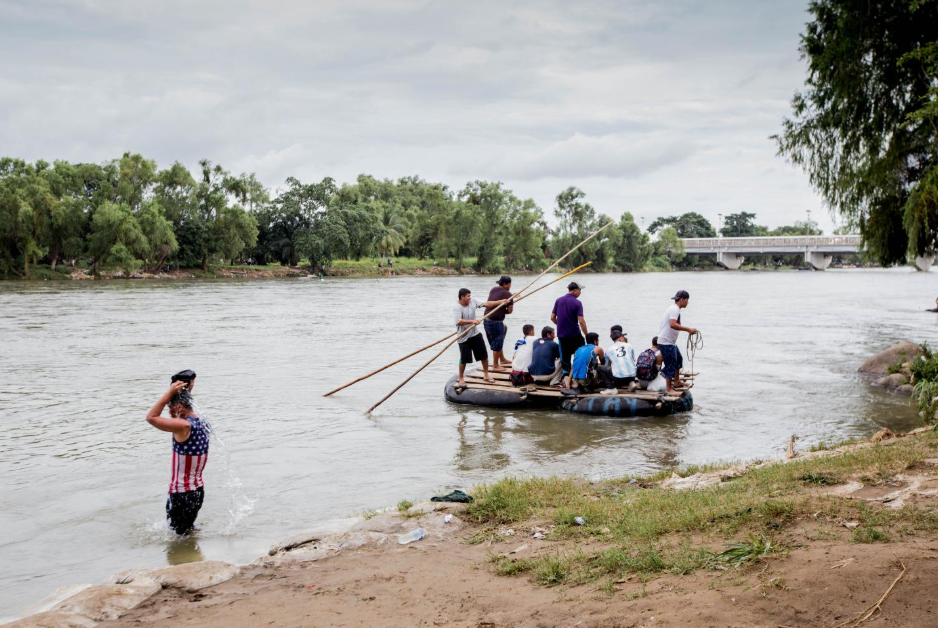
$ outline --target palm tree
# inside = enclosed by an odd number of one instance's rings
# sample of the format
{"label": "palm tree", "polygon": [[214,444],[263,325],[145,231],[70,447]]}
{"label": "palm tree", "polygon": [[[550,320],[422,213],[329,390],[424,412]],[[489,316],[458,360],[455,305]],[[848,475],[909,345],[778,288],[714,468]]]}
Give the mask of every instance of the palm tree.
{"label": "palm tree", "polygon": [[406,240],[403,233],[406,228],[396,207],[388,205],[382,205],[377,212],[379,232],[376,242],[377,247],[381,252],[382,256],[392,255],[396,255],[399,249],[404,245]]}

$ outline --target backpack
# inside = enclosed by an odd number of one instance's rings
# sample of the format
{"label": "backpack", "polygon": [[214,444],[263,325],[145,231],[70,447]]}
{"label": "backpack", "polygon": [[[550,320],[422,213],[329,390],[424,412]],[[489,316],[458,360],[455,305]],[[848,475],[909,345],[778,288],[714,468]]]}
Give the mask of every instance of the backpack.
{"label": "backpack", "polygon": [[526,371],[511,371],[510,378],[511,383],[516,387],[521,387],[530,384],[534,382],[533,377]]}
{"label": "backpack", "polygon": [[654,349],[650,348],[643,351],[638,357],[636,362],[637,372],[637,378],[644,380],[652,380],[658,375],[658,366],[656,362],[656,354]]}

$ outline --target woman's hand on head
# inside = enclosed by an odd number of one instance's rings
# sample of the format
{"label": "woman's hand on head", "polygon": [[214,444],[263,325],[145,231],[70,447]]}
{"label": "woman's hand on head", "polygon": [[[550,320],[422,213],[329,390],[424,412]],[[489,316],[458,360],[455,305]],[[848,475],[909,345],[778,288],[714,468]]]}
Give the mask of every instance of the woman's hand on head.
{"label": "woman's hand on head", "polygon": [[172,383],[167,392],[167,394],[171,397],[177,394],[182,390],[186,389],[188,384],[184,381],[180,380]]}

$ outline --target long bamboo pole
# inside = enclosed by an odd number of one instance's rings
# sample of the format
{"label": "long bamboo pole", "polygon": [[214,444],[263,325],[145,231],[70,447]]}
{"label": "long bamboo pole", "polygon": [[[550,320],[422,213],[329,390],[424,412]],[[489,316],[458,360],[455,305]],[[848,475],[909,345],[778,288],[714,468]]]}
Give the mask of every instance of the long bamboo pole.
{"label": "long bamboo pole", "polygon": [[[323,397],[328,397],[338,392],[359,382],[369,378],[413,356],[437,345],[453,337],[458,332],[454,332],[434,342],[410,353],[385,365],[324,394]],[[513,299],[521,295],[558,264],[588,241],[594,237],[613,223],[611,221],[587,238],[573,249],[553,263],[526,286],[513,295]],[[500,305],[492,310],[489,315],[501,309],[504,306]]]}
{"label": "long bamboo pole", "polygon": [[[370,413],[405,385],[425,368],[439,357],[451,346],[464,336],[468,334],[475,325],[465,330],[452,340],[432,358],[413,373],[394,389],[378,402],[368,409],[367,413]],[[557,282],[591,264],[593,262],[588,262],[558,277],[544,285],[539,287],[531,292],[516,299],[516,303]]]}
{"label": "long bamboo pole", "polygon": [[[548,272],[581,247],[614,223],[611,219],[608,223],[590,235],[552,264],[521,291],[519,293],[525,291]],[[395,388],[387,395],[369,409],[367,413],[370,413],[395,393],[428,365],[434,361],[450,346],[460,338],[458,337],[446,345],[443,349]],[[503,306],[499,306],[488,313],[490,315]],[[515,303],[521,298],[514,299]],[[553,281],[545,285],[550,285]],[[567,273],[566,276],[572,273]]]}

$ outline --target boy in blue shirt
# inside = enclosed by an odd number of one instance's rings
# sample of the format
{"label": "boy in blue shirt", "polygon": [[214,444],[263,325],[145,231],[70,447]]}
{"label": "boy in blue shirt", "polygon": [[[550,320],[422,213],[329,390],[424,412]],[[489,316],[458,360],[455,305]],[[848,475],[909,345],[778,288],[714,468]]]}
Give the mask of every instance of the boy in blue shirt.
{"label": "boy in blue shirt", "polygon": [[578,348],[573,355],[572,366],[568,380],[568,388],[573,388],[575,383],[578,389],[590,392],[602,384],[605,388],[600,394],[611,395],[618,393],[610,374],[599,368],[606,361],[604,351],[599,345],[599,335],[594,332],[586,334],[586,344]]}

